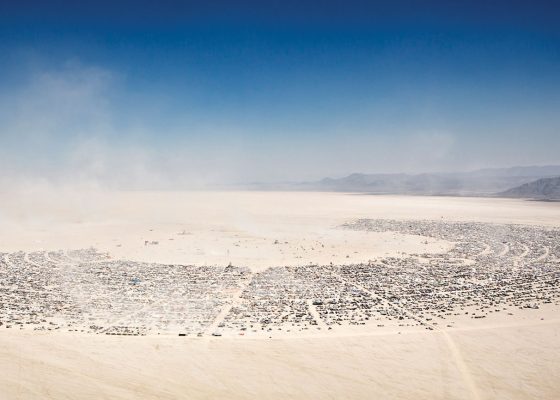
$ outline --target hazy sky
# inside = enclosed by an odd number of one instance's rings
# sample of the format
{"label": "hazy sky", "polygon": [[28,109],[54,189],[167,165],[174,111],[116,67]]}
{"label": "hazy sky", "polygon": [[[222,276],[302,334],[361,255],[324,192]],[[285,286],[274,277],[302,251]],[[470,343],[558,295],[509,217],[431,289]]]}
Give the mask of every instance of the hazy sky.
{"label": "hazy sky", "polygon": [[560,163],[560,8],[553,1],[417,2],[333,1],[224,2],[201,6],[184,2],[75,2],[53,1],[38,3],[19,1],[10,4],[0,3],[0,167],[3,178],[87,181],[134,187],[263,181],[306,180],[357,172],[417,172],[473,169],[483,167]]}

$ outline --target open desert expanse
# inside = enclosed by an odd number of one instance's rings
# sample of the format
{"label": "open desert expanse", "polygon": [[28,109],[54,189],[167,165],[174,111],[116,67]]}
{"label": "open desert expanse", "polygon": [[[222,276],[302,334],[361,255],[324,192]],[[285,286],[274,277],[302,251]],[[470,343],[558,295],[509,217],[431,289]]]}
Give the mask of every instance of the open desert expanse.
{"label": "open desert expanse", "polygon": [[277,192],[66,192],[60,205],[60,194],[45,192],[30,196],[3,195],[0,210],[0,257],[3,309],[0,330],[0,398],[5,399],[212,399],[324,399],[412,398],[417,399],[556,399],[560,394],[559,242],[560,203],[486,198],[375,196],[335,193]]}
{"label": "open desert expanse", "polygon": [[69,190],[59,193],[46,190],[30,191],[11,196],[3,192],[0,213],[0,250],[4,252],[73,249],[94,247],[114,258],[163,263],[185,263],[203,265],[234,265],[260,269],[272,266],[289,265],[366,262],[371,258],[402,253],[446,251],[449,243],[408,235],[340,230],[339,225],[358,218],[417,219],[456,221],[470,221],[555,226],[560,225],[560,203],[536,202],[505,199],[466,198],[452,197],[374,196],[355,194],[300,192],[79,192]]}
{"label": "open desert expanse", "polygon": [[0,1],[0,400],[375,400],[560,400],[560,65],[560,1],[382,1],[378,0],[218,1],[22,1]]}

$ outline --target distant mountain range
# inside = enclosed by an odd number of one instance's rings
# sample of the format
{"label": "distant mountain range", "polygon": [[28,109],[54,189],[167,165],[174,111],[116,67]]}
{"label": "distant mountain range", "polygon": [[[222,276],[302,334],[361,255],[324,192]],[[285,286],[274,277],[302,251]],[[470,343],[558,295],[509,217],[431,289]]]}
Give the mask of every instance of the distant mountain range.
{"label": "distant mountain range", "polygon": [[560,175],[559,177],[549,178],[544,178],[518,186],[502,192],[497,195],[507,197],[541,199],[560,199]]}
{"label": "distant mountain range", "polygon": [[[250,188],[261,190],[290,190],[352,192],[378,194],[442,195],[483,196],[499,196],[504,195],[511,189],[545,178],[550,178],[560,176],[560,165],[553,166],[537,166],[483,169],[468,172],[448,173],[398,174],[370,174],[356,173],[340,178],[325,178],[319,181],[298,183],[266,184],[252,184]],[[513,197],[515,192],[511,192],[507,197]]]}

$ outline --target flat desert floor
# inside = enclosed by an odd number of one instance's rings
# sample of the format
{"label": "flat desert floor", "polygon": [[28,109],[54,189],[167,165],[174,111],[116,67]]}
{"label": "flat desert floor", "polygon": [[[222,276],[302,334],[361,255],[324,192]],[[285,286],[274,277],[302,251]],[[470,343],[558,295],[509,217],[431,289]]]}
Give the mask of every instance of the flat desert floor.
{"label": "flat desert floor", "polygon": [[[511,318],[494,319],[447,330],[344,330],[332,334],[248,337],[109,336],[62,332],[38,332],[0,328],[0,399],[290,399],[369,399],[376,398],[433,399],[555,399],[560,397],[560,318],[557,307],[517,313]],[[443,254],[454,245],[450,241],[411,234],[339,229],[342,224],[361,219],[455,221],[529,225],[560,228],[560,203],[476,198],[381,196],[334,193],[224,192],[172,192],[78,193],[70,191],[61,193],[29,193],[24,197],[2,194],[0,208],[0,253],[77,249],[93,247],[115,259],[195,265],[231,265],[259,272],[273,266],[286,266],[367,263],[380,257],[399,257],[405,254]]]}

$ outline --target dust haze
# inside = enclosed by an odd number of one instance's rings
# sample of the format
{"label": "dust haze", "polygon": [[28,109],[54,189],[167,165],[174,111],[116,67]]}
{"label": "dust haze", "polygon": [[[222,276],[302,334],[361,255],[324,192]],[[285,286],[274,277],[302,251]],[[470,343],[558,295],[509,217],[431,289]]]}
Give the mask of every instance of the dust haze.
{"label": "dust haze", "polygon": [[[560,390],[558,376],[560,221],[560,203],[490,197],[500,186],[521,183],[556,171],[555,166],[524,169],[493,172],[485,187],[476,179],[477,196],[453,196],[442,189],[467,190],[466,180],[432,173],[512,165],[508,155],[490,162],[488,148],[470,157],[458,156],[465,148],[452,130],[411,129],[397,137],[366,135],[346,138],[340,125],[327,132],[282,141],[282,135],[254,135],[261,127],[248,116],[214,121],[198,120],[186,110],[165,125],[159,121],[166,99],[131,97],[124,106],[115,88],[127,84],[126,76],[71,60],[60,68],[33,68],[11,96],[0,94],[0,300],[0,397],[15,398],[163,398],[306,399],[326,397],[368,399],[374,395],[402,398],[479,399],[502,398],[556,398]],[[410,173],[406,175],[345,175],[358,171]],[[556,162],[553,155],[537,159],[539,165]],[[523,164],[537,161],[529,154],[516,160]]]}
{"label": "dust haze", "polygon": [[[255,183],[293,183],[315,181],[328,177],[340,177],[353,173],[397,173],[456,172],[480,168],[530,164],[552,164],[559,161],[556,156],[534,158],[529,151],[507,150],[511,143],[502,143],[502,151],[493,155],[485,145],[470,153],[466,152],[473,143],[465,143],[456,130],[402,128],[397,132],[373,122],[367,131],[346,137],[343,127],[332,126],[321,132],[292,132],[288,141],[282,133],[248,117],[199,118],[187,105],[181,113],[162,122],[166,105],[164,96],[143,97],[142,93],[123,99],[118,93],[127,83],[127,77],[102,66],[88,66],[78,60],[69,60],[61,65],[46,67],[40,62],[23,62],[24,78],[15,83],[15,88],[0,95],[0,128],[2,144],[0,148],[1,190],[37,190],[51,186],[58,188],[95,188],[127,190],[191,190],[242,187]],[[513,159],[503,159],[505,154],[515,155]]]}

